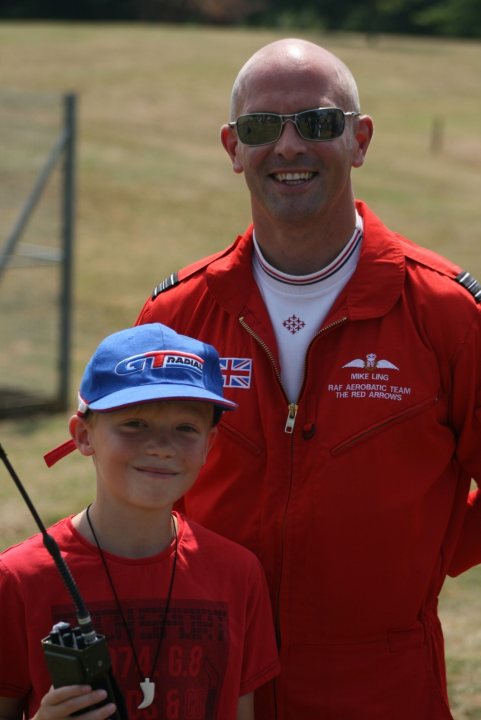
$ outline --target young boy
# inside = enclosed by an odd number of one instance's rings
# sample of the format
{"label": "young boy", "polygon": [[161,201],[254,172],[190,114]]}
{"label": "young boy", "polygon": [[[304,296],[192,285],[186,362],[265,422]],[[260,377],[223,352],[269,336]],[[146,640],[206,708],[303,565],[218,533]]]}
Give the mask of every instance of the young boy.
{"label": "young boy", "polygon": [[[48,531],[58,543],[93,620],[95,630],[107,638],[115,680],[123,693],[129,720],[253,720],[253,691],[279,673],[266,583],[259,562],[248,550],[191,522],[172,509],[175,502],[192,486],[211,446],[222,412],[237,407],[222,396],[222,380],[217,353],[212,346],[179,334],[158,323],[128,329],[109,336],[99,346],[87,366],[81,382],[79,411],[69,421],[71,440],[45,457],[49,465],[76,448],[84,455],[92,457],[96,474],[95,500],[86,510],[58,522]],[[62,720],[77,711],[87,711],[83,720],[106,720],[116,709],[112,703],[90,708],[106,697],[105,691],[85,686],[52,687],[40,641],[61,620],[76,624],[73,604],[54,563],[38,534],[0,554],[0,719]]]}

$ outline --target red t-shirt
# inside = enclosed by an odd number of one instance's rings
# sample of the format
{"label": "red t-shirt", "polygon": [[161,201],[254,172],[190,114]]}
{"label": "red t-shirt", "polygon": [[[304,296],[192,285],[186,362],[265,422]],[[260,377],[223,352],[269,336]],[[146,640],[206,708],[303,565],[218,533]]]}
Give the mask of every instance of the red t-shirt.
{"label": "red t-shirt", "polygon": [[[238,698],[272,679],[279,671],[269,601],[263,572],[257,559],[250,551],[178,515],[178,555],[172,596],[157,666],[152,674],[153,658],[157,648],[173,562],[174,545],[158,555],[142,559],[127,559],[104,553],[131,632],[143,675],[141,679],[97,549],[76,531],[69,518],[60,521],[48,531],[57,541],[92,617],[95,630],[107,638],[114,675],[122,691],[130,720],[151,720],[167,717],[174,720],[235,719]],[[44,546],[40,534],[0,554],[0,696],[27,698],[27,716],[31,718],[51,683],[40,640],[47,636],[53,624],[62,619],[76,626],[73,604],[53,561]],[[143,710],[137,710],[142,698],[139,682],[148,676],[157,683],[154,704]]]}

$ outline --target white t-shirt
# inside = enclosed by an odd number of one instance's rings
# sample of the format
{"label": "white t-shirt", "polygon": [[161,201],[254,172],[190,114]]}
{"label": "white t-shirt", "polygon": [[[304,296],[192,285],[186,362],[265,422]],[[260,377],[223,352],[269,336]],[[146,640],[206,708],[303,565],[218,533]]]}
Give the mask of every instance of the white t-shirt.
{"label": "white t-shirt", "polygon": [[354,272],[360,255],[363,227],[361,218],[357,213],[355,230],[348,242],[339,254],[329,265],[314,273],[307,275],[289,275],[278,270],[268,263],[263,256],[254,234],[254,245],[253,268],[254,276],[269,313],[277,341],[281,367],[281,379],[289,402],[294,403],[298,401],[304,376],[304,363],[308,346],[319,329],[334,302]]}

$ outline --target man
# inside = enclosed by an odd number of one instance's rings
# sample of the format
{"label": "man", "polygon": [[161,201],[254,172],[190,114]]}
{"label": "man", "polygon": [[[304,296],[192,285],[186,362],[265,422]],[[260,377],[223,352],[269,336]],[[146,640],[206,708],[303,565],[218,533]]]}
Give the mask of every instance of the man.
{"label": "man", "polygon": [[243,173],[251,196],[253,224],[231,247],[178,272],[159,285],[139,316],[138,323],[160,321],[217,346],[222,359],[226,396],[239,403],[239,412],[221,422],[219,441],[211,453],[207,472],[184,498],[186,514],[255,550],[264,565],[269,583],[281,657],[281,675],[273,687],[259,691],[256,716],[264,720],[444,720],[451,717],[447,698],[442,633],[436,612],[437,598],[447,572],[458,573],[481,559],[481,530],[477,530],[477,493],[469,497],[470,477],[481,478],[480,286],[459,267],[388,230],[365,204],[354,200],[350,169],[362,166],[373,134],[372,118],[361,113],[356,85],[347,66],[326,50],[306,41],[285,39],[261,48],[242,68],[233,86],[231,121],[222,127],[221,138],[236,173]]}

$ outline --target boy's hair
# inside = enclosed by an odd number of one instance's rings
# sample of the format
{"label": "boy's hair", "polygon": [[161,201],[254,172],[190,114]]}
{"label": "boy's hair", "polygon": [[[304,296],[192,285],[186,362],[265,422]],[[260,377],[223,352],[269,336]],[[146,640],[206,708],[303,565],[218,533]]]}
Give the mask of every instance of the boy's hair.
{"label": "boy's hair", "polygon": [[[223,411],[236,409],[237,404],[223,397],[223,383],[218,354],[213,346],[180,334],[160,323],[153,323],[136,326],[110,335],[100,343],[87,365],[80,385],[78,415],[84,417],[90,412],[107,412],[142,403],[164,400],[192,400],[212,403],[214,410],[214,424],[218,423]],[[72,439],[45,455],[45,462],[50,466],[76,448]]]}

